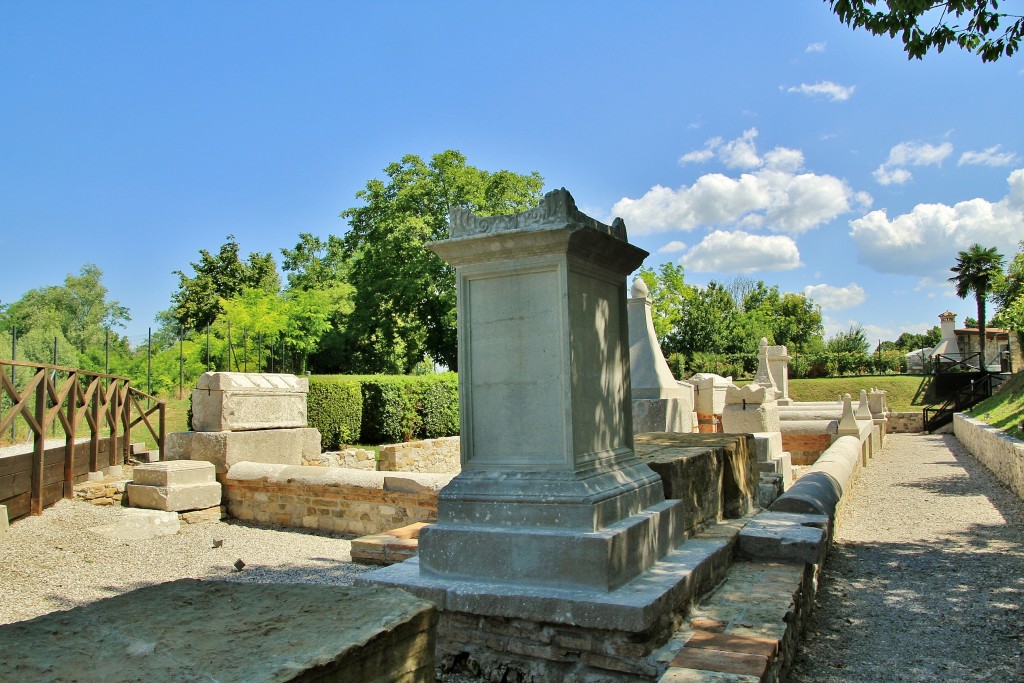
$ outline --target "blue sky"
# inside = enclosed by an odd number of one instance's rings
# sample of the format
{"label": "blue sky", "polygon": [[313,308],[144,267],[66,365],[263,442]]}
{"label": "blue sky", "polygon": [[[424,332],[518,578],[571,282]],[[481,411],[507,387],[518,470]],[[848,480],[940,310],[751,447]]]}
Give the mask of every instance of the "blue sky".
{"label": "blue sky", "polygon": [[810,294],[823,308],[829,333],[860,322],[873,340],[929,328],[946,308],[972,316],[975,304],[955,298],[945,279],[958,251],[977,241],[1012,255],[1024,231],[1024,57],[988,64],[954,49],[908,63],[899,42],[843,27],[824,3],[568,2],[288,2],[0,2],[0,302],[15,300],[30,288],[60,283],[87,262],[99,265],[112,297],[130,308],[133,319],[123,331],[138,341],[177,286],[173,273],[235,234],[244,253],[294,247],[299,233],[342,234],[348,226],[338,217],[368,180],[402,156],[458,149],[478,168],[542,173],[548,190],[565,186],[583,210],[600,220],[622,215],[633,242],[651,252],[647,265],[681,261],[692,284],[742,275]]}

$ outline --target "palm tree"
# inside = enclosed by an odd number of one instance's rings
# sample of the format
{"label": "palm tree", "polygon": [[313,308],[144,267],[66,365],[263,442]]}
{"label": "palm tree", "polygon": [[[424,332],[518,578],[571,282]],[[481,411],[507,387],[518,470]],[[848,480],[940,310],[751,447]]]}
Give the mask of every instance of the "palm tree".
{"label": "palm tree", "polygon": [[977,303],[980,355],[980,369],[985,372],[986,311],[985,306],[987,296],[1002,273],[1003,257],[996,248],[985,248],[975,242],[967,250],[958,252],[957,265],[949,269],[955,274],[947,280],[954,284],[957,296],[964,300],[973,291]]}

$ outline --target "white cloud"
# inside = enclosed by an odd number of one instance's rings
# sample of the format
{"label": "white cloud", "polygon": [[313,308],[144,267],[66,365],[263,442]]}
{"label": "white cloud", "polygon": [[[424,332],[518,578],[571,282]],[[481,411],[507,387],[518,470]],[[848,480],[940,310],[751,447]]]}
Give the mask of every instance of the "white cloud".
{"label": "white cloud", "polygon": [[912,174],[904,168],[900,168],[890,169],[883,164],[876,169],[873,173],[875,180],[882,185],[903,184],[912,179]]}
{"label": "white cloud", "polygon": [[1016,252],[1016,244],[1024,233],[1024,169],[1011,171],[1008,178],[1009,191],[1003,199],[993,203],[981,198],[970,199],[951,206],[941,204],[919,204],[909,213],[900,215],[890,220],[884,210],[873,211],[860,218],[850,221],[850,233],[858,253],[858,259],[878,272],[926,276],[940,282],[942,278],[948,277],[948,269],[955,263],[956,253],[976,242],[988,247],[997,247],[1004,255]]}
{"label": "white cloud", "polygon": [[685,154],[679,159],[679,164],[692,163],[701,163],[711,160],[715,155],[714,151],[722,142],[722,137],[715,137],[705,141],[705,148],[701,150],[692,151]]}
{"label": "white cloud", "polygon": [[805,48],[805,52],[810,53],[822,53],[826,51],[826,42],[815,42],[810,44]]}
{"label": "white cloud", "polygon": [[904,167],[913,166],[940,165],[953,151],[953,144],[946,142],[936,145],[909,141],[900,143],[891,148],[887,160],[873,172],[876,181],[883,185],[903,184],[912,179],[912,174]]}
{"label": "white cloud", "polygon": [[717,138],[708,141],[707,148],[716,150],[723,163],[736,165],[757,164],[756,170],[733,177],[717,173],[701,175],[692,185],[673,189],[657,185],[639,198],[621,198],[612,208],[613,216],[622,216],[633,234],[648,234],[672,230],[688,231],[701,227],[738,227],[748,229],[766,228],[776,232],[798,234],[817,227],[844,213],[870,206],[871,196],[865,193],[856,193],[843,181],[833,176],[799,172],[805,159],[799,150],[777,147],[759,157],[755,144],[757,129],[749,129],[738,139],[723,143]]}
{"label": "white cloud", "polygon": [[851,283],[844,287],[838,287],[826,284],[809,285],[804,288],[804,293],[824,310],[838,311],[852,308],[861,304],[867,299],[864,290],[859,284]]}
{"label": "white cloud", "polygon": [[718,151],[719,158],[728,168],[756,168],[762,163],[756,152],[754,141],[759,133],[755,127],[743,132],[741,137],[723,144]]}
{"label": "white cloud", "polygon": [[798,93],[813,97],[824,97],[834,101],[846,101],[851,97],[855,90],[856,86],[843,86],[830,81],[822,81],[814,84],[803,84],[787,88],[787,92],[792,93]]}
{"label": "white cloud", "polygon": [[964,165],[1010,166],[1018,161],[1018,156],[1012,152],[999,152],[1001,145],[996,145],[979,152],[973,151],[966,151],[959,157],[958,166]]}
{"label": "white cloud", "polygon": [[657,253],[679,253],[686,250],[687,246],[684,242],[676,240],[669,242],[657,250]]}
{"label": "white cloud", "polygon": [[714,230],[679,260],[684,267],[695,272],[744,273],[759,271],[781,271],[795,269],[801,265],[798,248],[790,237],[753,235],[742,231],[728,231]]}

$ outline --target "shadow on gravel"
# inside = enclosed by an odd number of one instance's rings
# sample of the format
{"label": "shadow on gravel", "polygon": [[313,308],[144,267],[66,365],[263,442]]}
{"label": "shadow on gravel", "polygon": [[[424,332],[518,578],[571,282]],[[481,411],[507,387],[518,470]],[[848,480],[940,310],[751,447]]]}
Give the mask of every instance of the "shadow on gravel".
{"label": "shadow on gravel", "polygon": [[[824,683],[854,681],[1024,681],[1024,503],[961,446],[954,436],[940,437],[956,461],[928,463],[956,468],[947,475],[893,485],[935,494],[935,515],[956,506],[956,498],[985,497],[1002,516],[1001,523],[975,523],[930,543],[906,542],[870,543],[846,541],[835,544],[827,560],[816,608],[789,680],[804,683]],[[879,517],[879,523],[891,524],[899,520]]]}

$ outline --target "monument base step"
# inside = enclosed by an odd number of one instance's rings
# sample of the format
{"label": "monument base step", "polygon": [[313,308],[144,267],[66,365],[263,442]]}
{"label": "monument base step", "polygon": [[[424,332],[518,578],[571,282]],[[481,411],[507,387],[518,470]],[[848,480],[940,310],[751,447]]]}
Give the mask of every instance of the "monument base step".
{"label": "monument base step", "polygon": [[356,579],[356,585],[370,584],[401,588],[438,605],[437,655],[441,669],[456,670],[467,666],[487,676],[517,669],[521,680],[561,680],[587,672],[607,681],[656,680],[662,667],[650,655],[669,638],[696,598],[713,589],[725,576],[736,549],[738,535],[748,518],[717,523],[679,545],[637,578],[614,591],[580,590],[498,582],[493,583],[422,576],[418,558],[364,574]]}

